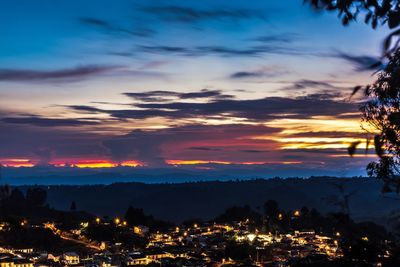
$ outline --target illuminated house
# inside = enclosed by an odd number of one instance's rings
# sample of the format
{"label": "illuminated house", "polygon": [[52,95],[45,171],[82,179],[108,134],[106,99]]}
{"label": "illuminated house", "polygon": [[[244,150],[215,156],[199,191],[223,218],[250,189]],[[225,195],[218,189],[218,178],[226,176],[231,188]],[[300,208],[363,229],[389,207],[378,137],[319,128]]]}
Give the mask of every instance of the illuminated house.
{"label": "illuminated house", "polygon": [[141,253],[131,253],[127,259],[126,258],[125,265],[127,266],[144,265],[146,265],[150,263],[151,261],[146,256]]}
{"label": "illuminated house", "polygon": [[14,263],[13,259],[9,258],[3,258],[5,259],[0,259],[0,267],[14,267]]}
{"label": "illuminated house", "polygon": [[13,258],[3,258],[5,259],[0,259],[0,267],[34,267],[34,263],[31,261],[27,259],[21,258],[11,259]]}
{"label": "illuminated house", "polygon": [[14,259],[14,267],[34,267],[34,263],[31,261],[27,259],[19,258],[18,259]]}
{"label": "illuminated house", "polygon": [[74,252],[68,252],[63,254],[63,262],[68,265],[76,265],[80,263],[80,260],[79,255]]}

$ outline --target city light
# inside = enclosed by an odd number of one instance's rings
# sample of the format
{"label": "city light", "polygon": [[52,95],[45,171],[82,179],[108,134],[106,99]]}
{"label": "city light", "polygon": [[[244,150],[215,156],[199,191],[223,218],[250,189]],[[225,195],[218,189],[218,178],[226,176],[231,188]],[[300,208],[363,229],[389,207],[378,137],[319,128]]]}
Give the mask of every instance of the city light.
{"label": "city light", "polygon": [[255,240],[256,236],[255,234],[248,234],[247,237],[250,242],[253,242]]}

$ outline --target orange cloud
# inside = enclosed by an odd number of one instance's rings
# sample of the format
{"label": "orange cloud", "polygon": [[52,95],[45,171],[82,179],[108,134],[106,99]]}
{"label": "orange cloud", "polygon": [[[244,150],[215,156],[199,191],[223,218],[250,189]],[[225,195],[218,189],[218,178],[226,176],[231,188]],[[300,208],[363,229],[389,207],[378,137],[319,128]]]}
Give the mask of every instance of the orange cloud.
{"label": "orange cloud", "polygon": [[35,162],[33,162],[29,159],[11,158],[2,158],[4,159],[0,159],[0,165],[6,167],[31,167],[35,166]]}

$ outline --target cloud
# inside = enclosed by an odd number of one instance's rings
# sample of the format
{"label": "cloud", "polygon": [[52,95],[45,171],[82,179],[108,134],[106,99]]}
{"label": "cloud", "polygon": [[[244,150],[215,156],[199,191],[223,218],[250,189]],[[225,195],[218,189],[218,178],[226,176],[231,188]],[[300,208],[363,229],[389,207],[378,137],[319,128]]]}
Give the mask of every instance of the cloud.
{"label": "cloud", "polygon": [[287,89],[291,89],[295,90],[300,89],[314,88],[327,89],[337,89],[338,87],[334,85],[329,81],[320,81],[314,80],[302,79],[294,82],[290,85],[284,88]]}
{"label": "cloud", "polygon": [[139,101],[148,102],[160,102],[169,101],[172,99],[188,99],[211,98],[232,98],[232,95],[223,94],[221,90],[202,89],[202,90],[196,92],[192,92],[184,93],[172,91],[165,91],[161,90],[157,91],[152,91],[136,93],[123,93],[127,96]]}
{"label": "cloud", "polygon": [[[293,94],[298,95],[298,99],[309,99],[332,100],[342,101],[345,97],[350,95],[352,88],[347,86],[344,86],[336,81],[324,80],[317,80],[301,79],[296,81],[290,82],[290,84],[281,88],[281,90],[288,91],[292,96]],[[287,84],[288,82],[284,80],[283,84]]]}
{"label": "cloud", "polygon": [[263,77],[263,73],[259,72],[255,72],[239,71],[241,72],[236,72],[230,75],[230,78],[236,79],[247,78],[256,78]]}
{"label": "cloud", "polygon": [[226,99],[210,101],[205,103],[187,103],[183,102],[161,103],[140,103],[135,106],[148,111],[156,111],[169,110],[164,114],[168,117],[180,118],[201,117],[212,117],[218,115],[222,115],[226,117],[235,117],[258,121],[269,120],[276,118],[282,118],[283,113],[285,118],[309,118],[313,116],[336,116],[336,114],[353,112],[357,111],[357,106],[351,103],[339,102],[328,99],[323,99],[312,97],[291,98],[279,97],[267,97],[260,99],[243,100],[233,99]]}
{"label": "cloud", "polygon": [[190,147],[186,149],[194,150],[207,151],[221,151],[221,149],[219,148],[202,147],[201,147]]}
{"label": "cloud", "polygon": [[2,122],[12,124],[28,124],[41,127],[46,127],[69,126],[73,126],[94,125],[99,124],[100,122],[92,120],[85,120],[75,119],[61,118],[63,119],[55,118],[48,118],[36,116],[30,116],[28,117],[8,117],[0,119]]}
{"label": "cloud", "polygon": [[355,66],[355,70],[358,71],[367,71],[376,70],[382,67],[382,62],[377,57],[365,56],[366,55],[359,56],[349,54],[341,52],[338,52],[338,53],[333,56],[339,58],[340,58],[345,60],[351,63]]}
{"label": "cloud", "polygon": [[44,165],[53,159],[82,159],[99,158],[107,156],[107,152],[105,148],[101,146],[101,141],[104,137],[93,132],[88,132],[79,127],[40,127],[30,124],[22,124],[6,123],[0,120],[0,157],[13,158],[27,158],[39,161]]}
{"label": "cloud", "polygon": [[249,79],[264,78],[268,78],[275,77],[287,74],[290,72],[285,68],[280,67],[282,66],[267,66],[255,71],[240,71],[233,73],[229,76],[232,79]]}
{"label": "cloud", "polygon": [[299,36],[297,34],[291,33],[284,33],[280,34],[273,34],[265,35],[250,39],[251,41],[255,41],[263,43],[291,43],[298,39]]}
{"label": "cloud", "polygon": [[43,148],[39,148],[33,151],[33,153],[38,159],[38,161],[36,165],[41,166],[48,166],[52,159],[54,154],[52,150],[48,148],[44,147]]}
{"label": "cloud", "polygon": [[252,153],[263,153],[268,152],[270,151],[262,150],[248,149],[244,150],[241,150],[241,152]]}
{"label": "cloud", "polygon": [[71,81],[83,79],[115,71],[122,68],[119,66],[109,66],[89,65],[66,69],[52,70],[44,71],[37,70],[19,69],[0,69],[0,81],[18,81],[22,82],[37,81],[54,81],[58,80],[67,81]]}
{"label": "cloud", "polygon": [[367,138],[366,133],[362,132],[357,133],[355,132],[348,132],[337,130],[339,131],[317,131],[309,132],[311,131],[295,133],[291,134],[291,137],[318,137],[322,138],[326,137],[331,138],[346,138],[344,137],[359,138],[363,139]]}
{"label": "cloud", "polygon": [[111,22],[101,19],[89,17],[83,17],[78,20],[81,24],[97,28],[97,29],[102,30],[107,33],[114,34],[124,34],[129,36],[148,37],[154,35],[154,30],[147,28],[143,28],[128,29]]}
{"label": "cloud", "polygon": [[[265,122],[270,120],[282,118],[305,119],[317,116],[337,116],[344,114],[358,112],[357,104],[336,100],[338,95],[328,93],[322,94],[318,93],[297,97],[269,97],[258,99],[235,99],[228,95],[227,97],[221,93],[206,91],[201,91],[197,93],[183,93],[168,91],[149,91],[149,92],[125,94],[139,101],[138,103],[132,103],[132,109],[101,109],[90,106],[66,106],[70,109],[77,111],[108,114],[115,119],[142,119],[160,117],[176,120],[181,119],[189,119],[204,118],[225,120],[229,118],[240,118],[254,122]],[[203,102],[182,101],[198,98],[204,98]],[[179,101],[165,98],[164,96],[170,96],[177,97]]]}
{"label": "cloud", "polygon": [[[225,160],[234,161],[246,160],[251,158],[241,157],[245,155],[238,152],[232,153],[229,148],[234,144],[234,147],[244,147],[248,149],[255,149],[259,142],[255,140],[249,143],[249,136],[273,134],[281,130],[277,128],[272,128],[260,125],[242,125],[238,124],[222,125],[211,125],[193,124],[162,129],[144,131],[142,130],[135,130],[128,134],[123,136],[114,137],[104,141],[103,145],[110,151],[112,158],[118,161],[135,157],[147,163],[153,167],[165,166],[165,159]],[[276,141],[268,140],[263,140],[263,146],[273,145]]]}
{"label": "cloud", "polygon": [[264,20],[266,19],[265,15],[261,12],[256,10],[244,9],[224,8],[204,9],[198,9],[193,7],[189,7],[179,6],[169,5],[171,6],[155,6],[147,7],[143,8],[144,11],[152,15],[156,15],[163,20],[167,21],[171,21],[183,23],[192,23],[199,22],[207,20],[228,20],[235,21],[245,19],[259,19]]}
{"label": "cloud", "polygon": [[143,52],[158,54],[172,54],[184,56],[190,56],[194,57],[214,55],[224,57],[250,57],[248,56],[257,57],[265,54],[290,55],[308,55],[307,51],[301,50],[290,46],[278,45],[259,45],[251,46],[243,48],[234,48],[226,46],[215,45],[205,46],[187,47],[179,46],[157,45],[146,45],[144,46],[140,46],[137,48]]}
{"label": "cloud", "polygon": [[[93,114],[94,113],[103,113],[104,111],[100,109],[94,107],[83,105],[71,105],[67,106],[64,107],[66,107],[73,110],[85,112]],[[103,104],[105,103],[100,103]]]}

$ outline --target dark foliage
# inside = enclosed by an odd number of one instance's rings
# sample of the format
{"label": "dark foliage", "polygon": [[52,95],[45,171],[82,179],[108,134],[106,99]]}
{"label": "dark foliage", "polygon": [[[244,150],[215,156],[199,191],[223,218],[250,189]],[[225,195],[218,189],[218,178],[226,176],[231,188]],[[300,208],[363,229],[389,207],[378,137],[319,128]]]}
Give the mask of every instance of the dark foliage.
{"label": "dark foliage", "polygon": [[[324,10],[337,12],[342,24],[346,26],[353,21],[357,21],[357,19],[362,19],[365,23],[369,25],[374,29],[382,25],[386,25],[390,29],[395,29],[384,41],[383,50],[384,57],[392,53],[396,50],[399,44],[400,28],[399,30],[400,20],[400,2],[397,0],[304,0],[304,2],[310,5],[317,10]],[[380,66],[379,61],[375,65]]]}
{"label": "dark foliage", "polygon": [[69,242],[62,239],[58,236],[54,234],[50,229],[38,228],[26,227],[22,227],[17,225],[7,230],[0,232],[0,244],[1,244],[18,248],[35,247],[35,248],[49,251],[60,252],[71,250],[84,252],[87,251],[83,246],[76,245],[76,243]]}
{"label": "dark foliage", "polygon": [[229,208],[222,214],[215,218],[215,221],[221,223],[226,223],[244,221],[248,220],[252,222],[259,223],[261,222],[261,215],[258,213],[252,210],[250,206],[246,205],[242,206],[234,206],[230,208]]}
{"label": "dark foliage", "polygon": [[124,248],[130,249],[135,248],[144,248],[148,242],[146,238],[133,233],[132,229],[129,227],[119,226],[112,223],[108,224],[97,224],[93,223],[88,226],[85,230],[85,236],[92,240],[99,242],[106,241],[112,243],[112,244],[117,243],[122,243]]}
{"label": "dark foliage", "polygon": [[172,226],[170,223],[163,221],[155,219],[154,217],[150,215],[146,215],[142,209],[129,206],[129,207],[125,214],[125,219],[129,226],[137,226],[144,225],[149,227],[153,230],[160,230],[167,229]]}
{"label": "dark foliage", "polygon": [[232,259],[242,261],[248,259],[250,254],[255,254],[255,248],[253,247],[248,243],[237,243],[233,241],[227,243],[225,250],[225,256]]}
{"label": "dark foliage", "polygon": [[363,115],[363,120],[370,125],[373,129],[377,133],[374,138],[375,151],[379,157],[379,161],[370,163],[367,167],[368,174],[379,178],[384,181],[384,186],[383,191],[386,192],[394,191],[400,193],[400,170],[399,172],[400,143],[400,50],[399,50],[389,57],[389,62],[385,68],[380,72],[377,80],[372,84],[365,87],[364,89],[367,99],[361,108]]}
{"label": "dark foliage", "polygon": [[47,191],[41,188],[28,188],[25,195],[20,189],[14,188],[9,195],[1,200],[0,211],[0,216],[3,220],[15,222],[17,224],[19,224],[21,220],[27,220],[31,223],[42,223],[48,221],[55,221],[68,228],[69,224],[71,229],[80,222],[84,220],[88,220],[94,217],[85,212],[66,212],[53,209],[46,205],[47,195]]}
{"label": "dark foliage", "polygon": [[29,188],[26,193],[26,200],[30,205],[38,207],[38,206],[42,206],[46,203],[47,197],[47,193],[44,189],[38,188]]}

